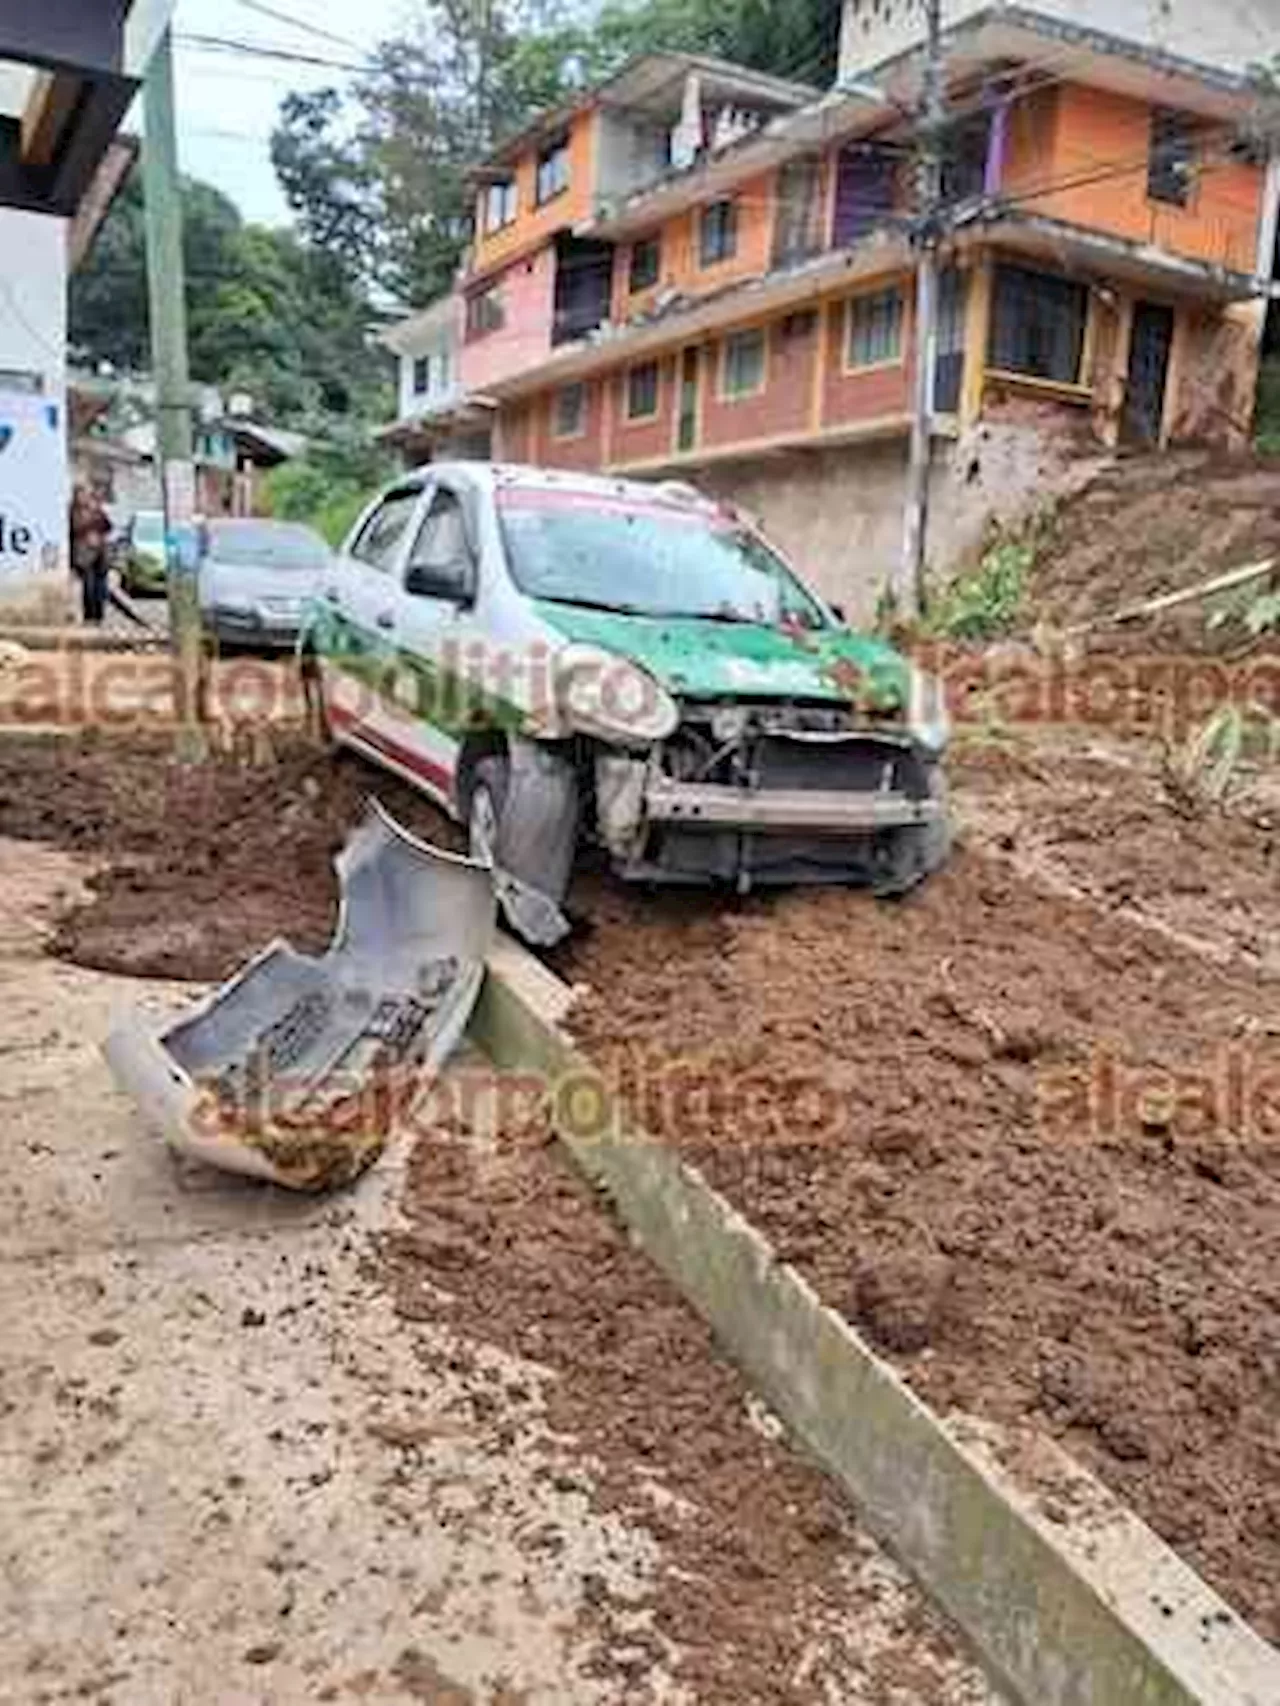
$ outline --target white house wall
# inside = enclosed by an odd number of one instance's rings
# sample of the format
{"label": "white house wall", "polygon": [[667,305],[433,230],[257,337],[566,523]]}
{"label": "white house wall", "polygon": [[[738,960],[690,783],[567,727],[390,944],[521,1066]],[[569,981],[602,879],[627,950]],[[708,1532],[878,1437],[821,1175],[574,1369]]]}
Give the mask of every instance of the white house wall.
{"label": "white house wall", "polygon": [[[1276,0],[1031,0],[1008,9],[998,0],[942,0],[944,29],[984,13],[1015,10],[1098,31],[1195,62],[1238,72],[1272,57],[1280,46],[1280,20]],[[924,39],[924,0],[844,0],[840,66],[842,78],[854,77],[914,46]]]}
{"label": "white house wall", "polygon": [[44,587],[61,592],[66,565],[68,474],[66,443],[66,224],[62,219],[0,208],[0,598],[26,597]]}

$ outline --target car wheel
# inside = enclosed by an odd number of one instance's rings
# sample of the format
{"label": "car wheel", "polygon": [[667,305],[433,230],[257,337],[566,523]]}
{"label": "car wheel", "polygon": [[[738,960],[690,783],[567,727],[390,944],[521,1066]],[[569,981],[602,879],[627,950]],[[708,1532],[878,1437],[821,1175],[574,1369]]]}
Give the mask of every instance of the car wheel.
{"label": "car wheel", "polygon": [[506,798],[509,775],[507,760],[500,756],[492,756],[481,760],[476,766],[469,790],[466,816],[469,852],[472,859],[492,868],[496,862],[501,817]]}

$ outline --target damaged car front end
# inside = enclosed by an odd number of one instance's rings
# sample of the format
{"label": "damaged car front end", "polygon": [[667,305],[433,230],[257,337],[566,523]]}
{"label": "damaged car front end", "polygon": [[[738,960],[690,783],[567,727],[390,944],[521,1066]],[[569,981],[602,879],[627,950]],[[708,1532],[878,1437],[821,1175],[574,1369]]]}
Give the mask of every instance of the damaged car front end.
{"label": "damaged car front end", "polygon": [[597,832],[622,876],[642,880],[733,883],[741,892],[765,883],[857,882],[886,893],[904,891],[942,863],[949,845],[947,812],[937,754],[906,728],[819,703],[720,703],[691,700],[682,704],[674,734],[644,754],[598,751],[593,776]]}

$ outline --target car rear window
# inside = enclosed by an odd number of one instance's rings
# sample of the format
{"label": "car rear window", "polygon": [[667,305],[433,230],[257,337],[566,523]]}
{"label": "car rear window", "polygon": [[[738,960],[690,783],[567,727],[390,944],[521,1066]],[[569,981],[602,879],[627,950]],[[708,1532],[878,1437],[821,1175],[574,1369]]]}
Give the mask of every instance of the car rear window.
{"label": "car rear window", "polygon": [[296,524],[239,522],[222,524],[208,523],[209,555],[223,564],[280,568],[312,569],[322,567],[330,558],[329,548],[321,536],[308,528]]}

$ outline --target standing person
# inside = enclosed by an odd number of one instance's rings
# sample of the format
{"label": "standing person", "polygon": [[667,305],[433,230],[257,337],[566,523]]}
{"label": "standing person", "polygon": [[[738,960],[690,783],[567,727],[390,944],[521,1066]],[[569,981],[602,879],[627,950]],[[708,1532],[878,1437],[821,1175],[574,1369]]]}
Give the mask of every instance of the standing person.
{"label": "standing person", "polygon": [[83,619],[88,624],[100,625],[104,618],[108,579],[108,546],[110,522],[105,506],[95,490],[78,485],[74,491],[71,508],[71,546],[73,571],[81,581]]}

